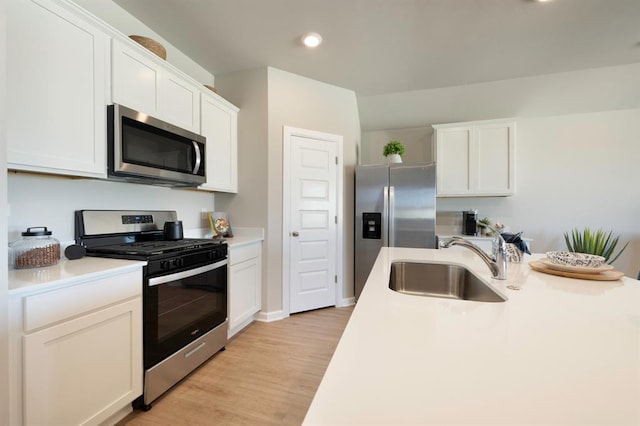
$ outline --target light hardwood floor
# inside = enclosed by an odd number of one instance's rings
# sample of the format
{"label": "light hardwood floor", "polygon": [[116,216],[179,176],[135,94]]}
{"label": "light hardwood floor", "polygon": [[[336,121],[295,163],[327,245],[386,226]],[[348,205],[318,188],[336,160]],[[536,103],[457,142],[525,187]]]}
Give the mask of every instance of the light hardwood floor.
{"label": "light hardwood floor", "polygon": [[220,352],[154,403],[149,412],[135,411],[120,422],[117,426],[132,425],[300,425],[303,419],[354,307],[341,308],[327,308],[293,315],[283,320],[269,323],[254,322],[231,340],[224,351]]}

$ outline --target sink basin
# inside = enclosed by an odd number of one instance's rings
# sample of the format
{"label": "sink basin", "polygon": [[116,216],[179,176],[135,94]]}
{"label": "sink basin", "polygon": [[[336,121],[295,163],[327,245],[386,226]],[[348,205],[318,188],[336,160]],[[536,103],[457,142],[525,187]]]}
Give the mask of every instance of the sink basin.
{"label": "sink basin", "polygon": [[393,262],[391,266],[391,272],[389,284],[389,288],[399,293],[422,296],[454,299],[487,302],[505,302],[507,299],[496,292],[475,274],[463,266],[454,264],[441,263]]}

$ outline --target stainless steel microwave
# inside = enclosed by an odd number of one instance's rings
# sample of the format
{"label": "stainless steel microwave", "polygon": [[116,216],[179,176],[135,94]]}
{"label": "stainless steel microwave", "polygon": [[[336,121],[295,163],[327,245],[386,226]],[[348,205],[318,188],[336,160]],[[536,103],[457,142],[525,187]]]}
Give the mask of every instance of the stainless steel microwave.
{"label": "stainless steel microwave", "polygon": [[118,104],[107,106],[108,168],[109,179],[124,180],[131,182],[176,187],[190,187],[197,186],[205,182],[205,137]]}

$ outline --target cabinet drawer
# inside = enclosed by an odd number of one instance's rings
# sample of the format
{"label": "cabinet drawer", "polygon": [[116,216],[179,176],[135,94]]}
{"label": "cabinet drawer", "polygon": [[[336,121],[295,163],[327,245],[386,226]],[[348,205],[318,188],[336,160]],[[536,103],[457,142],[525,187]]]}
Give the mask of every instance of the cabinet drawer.
{"label": "cabinet drawer", "polygon": [[125,274],[110,276],[65,288],[48,292],[25,297],[24,302],[24,331],[28,332],[93,310],[98,309],[131,297],[142,296],[142,271],[133,271]]}
{"label": "cabinet drawer", "polygon": [[229,250],[229,264],[234,265],[245,261],[259,256],[261,251],[261,243],[254,243],[252,244],[246,245],[238,247],[231,247]]}

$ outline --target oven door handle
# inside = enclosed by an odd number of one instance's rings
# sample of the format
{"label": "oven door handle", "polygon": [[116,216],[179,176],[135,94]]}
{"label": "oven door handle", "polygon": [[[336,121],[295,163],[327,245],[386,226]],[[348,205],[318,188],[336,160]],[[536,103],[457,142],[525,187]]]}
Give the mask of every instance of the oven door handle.
{"label": "oven door handle", "polygon": [[153,286],[197,275],[208,272],[215,269],[228,265],[228,259],[224,259],[224,260],[208,265],[193,269],[172,274],[148,279],[148,286]]}

